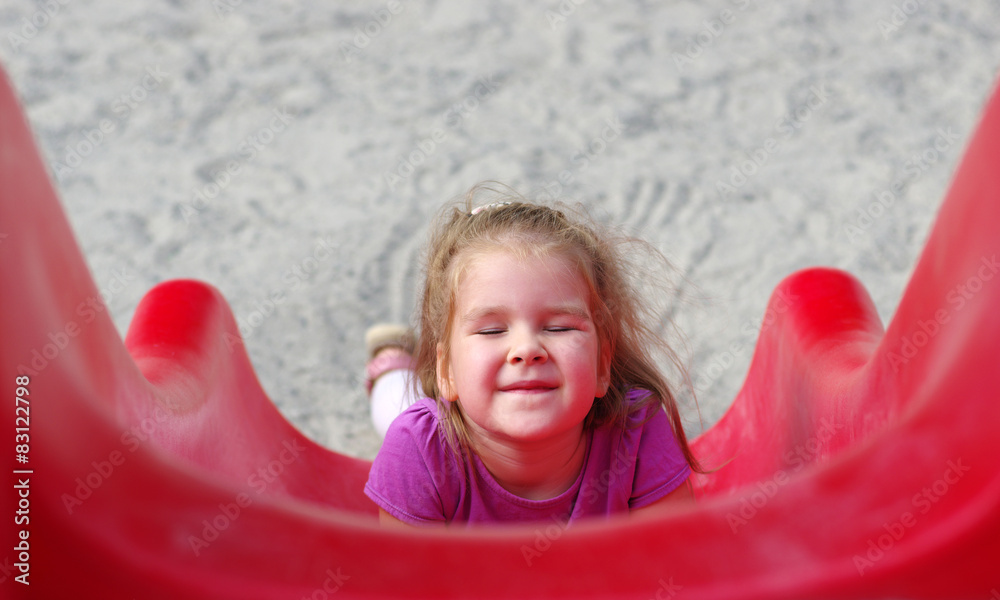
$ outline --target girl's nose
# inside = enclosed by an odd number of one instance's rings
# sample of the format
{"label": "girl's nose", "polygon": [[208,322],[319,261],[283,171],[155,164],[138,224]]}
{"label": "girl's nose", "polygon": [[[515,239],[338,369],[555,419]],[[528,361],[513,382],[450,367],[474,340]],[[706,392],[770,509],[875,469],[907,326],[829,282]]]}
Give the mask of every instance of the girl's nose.
{"label": "girl's nose", "polygon": [[544,363],[547,359],[547,353],[540,341],[539,336],[532,332],[521,332],[514,335],[508,357],[508,361],[512,364],[526,363],[530,364],[539,363]]}

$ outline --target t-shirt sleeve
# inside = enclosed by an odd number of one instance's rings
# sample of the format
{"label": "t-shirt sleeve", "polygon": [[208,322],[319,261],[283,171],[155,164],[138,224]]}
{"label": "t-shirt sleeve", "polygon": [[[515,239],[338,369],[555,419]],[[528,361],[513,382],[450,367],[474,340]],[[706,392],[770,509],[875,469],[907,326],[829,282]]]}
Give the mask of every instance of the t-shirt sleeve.
{"label": "t-shirt sleeve", "polygon": [[629,502],[630,509],[638,509],[653,503],[676,489],[688,479],[692,471],[684,456],[665,412],[659,404],[653,403],[633,416],[640,422],[652,413],[651,417],[637,429],[639,436],[632,492]]}
{"label": "t-shirt sleeve", "polygon": [[393,421],[388,430],[382,446],[373,462],[364,492],[375,503],[395,518],[412,525],[423,525],[448,522],[455,508],[448,508],[449,481],[454,481],[454,477],[448,477],[447,450],[438,428],[436,411],[428,399],[414,404]]}

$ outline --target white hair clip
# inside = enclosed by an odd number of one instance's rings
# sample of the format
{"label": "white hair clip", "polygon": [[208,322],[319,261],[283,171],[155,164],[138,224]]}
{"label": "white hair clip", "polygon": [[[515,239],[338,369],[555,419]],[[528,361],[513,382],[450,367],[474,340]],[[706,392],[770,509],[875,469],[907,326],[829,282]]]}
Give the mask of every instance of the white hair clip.
{"label": "white hair clip", "polygon": [[486,210],[509,205],[513,203],[506,201],[501,202],[497,202],[484,205],[475,208],[471,211],[470,216],[476,215]]}

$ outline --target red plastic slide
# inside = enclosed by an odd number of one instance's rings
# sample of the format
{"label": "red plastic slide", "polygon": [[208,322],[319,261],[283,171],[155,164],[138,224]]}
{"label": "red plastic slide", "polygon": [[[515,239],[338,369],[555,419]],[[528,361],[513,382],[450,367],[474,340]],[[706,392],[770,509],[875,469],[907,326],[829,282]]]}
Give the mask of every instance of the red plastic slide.
{"label": "red plastic slide", "polygon": [[725,418],[695,441],[696,454],[719,471],[697,479],[698,503],[649,517],[623,518],[564,527],[556,523],[466,530],[380,529],[361,488],[370,463],[326,450],[308,441],[280,415],[255,378],[229,305],[212,286],[193,281],[169,281],[152,289],[139,306],[124,344],[111,322],[71,231],[11,87],[0,74],[0,381],[6,400],[0,431],[7,464],[0,510],[0,596],[43,598],[237,599],[408,598],[730,598],[1000,598],[1000,276],[1000,98],[994,97],[983,117],[892,322],[885,332],[862,285],[843,271],[812,269],[791,275],[774,291],[745,385]]}

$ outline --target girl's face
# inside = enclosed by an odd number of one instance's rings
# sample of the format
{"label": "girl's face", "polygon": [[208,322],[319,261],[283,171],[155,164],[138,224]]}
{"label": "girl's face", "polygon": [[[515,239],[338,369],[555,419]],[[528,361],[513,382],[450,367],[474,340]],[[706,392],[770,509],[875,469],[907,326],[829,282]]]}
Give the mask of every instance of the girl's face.
{"label": "girl's face", "polygon": [[460,402],[471,434],[506,441],[540,441],[579,430],[595,399],[605,394],[609,383],[610,355],[599,350],[599,339],[590,307],[588,286],[572,260],[558,254],[521,258],[501,249],[479,253],[469,259],[468,266],[457,287],[448,357],[438,348],[438,386],[446,399]]}

